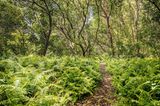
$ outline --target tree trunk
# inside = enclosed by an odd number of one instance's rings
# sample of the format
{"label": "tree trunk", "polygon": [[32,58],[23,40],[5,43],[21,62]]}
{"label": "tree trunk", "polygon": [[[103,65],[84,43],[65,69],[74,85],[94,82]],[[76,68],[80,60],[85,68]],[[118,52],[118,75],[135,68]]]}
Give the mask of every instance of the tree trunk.
{"label": "tree trunk", "polygon": [[85,57],[86,56],[86,52],[84,48],[80,43],[79,45],[82,51],[82,55]]}
{"label": "tree trunk", "polygon": [[106,19],[108,32],[109,36],[110,44],[112,55],[113,57],[115,54],[115,53],[113,41],[113,36],[111,32],[110,23],[110,16],[107,16]]}
{"label": "tree trunk", "polygon": [[104,0],[105,1],[101,3],[103,3],[103,5],[101,5],[101,8],[104,14],[103,18],[105,18],[107,26],[106,24],[106,27],[107,33],[109,40],[112,57],[113,56],[115,55],[115,50],[113,42],[113,36],[111,31],[110,22],[110,12],[112,11],[110,11],[108,3],[110,1]]}
{"label": "tree trunk", "polygon": [[135,33],[136,47],[136,55],[139,56],[140,52],[140,48],[138,42],[139,42],[139,38],[138,34],[139,30],[138,27],[139,29],[139,19],[140,5],[139,6],[140,2],[139,0],[135,0],[136,4],[136,10],[135,14],[136,12],[135,17]]}
{"label": "tree trunk", "polygon": [[50,12],[48,12],[49,26],[48,32],[46,36],[44,47],[44,49],[42,54],[44,57],[47,53],[48,48],[49,44],[50,37],[52,32],[52,17]]}

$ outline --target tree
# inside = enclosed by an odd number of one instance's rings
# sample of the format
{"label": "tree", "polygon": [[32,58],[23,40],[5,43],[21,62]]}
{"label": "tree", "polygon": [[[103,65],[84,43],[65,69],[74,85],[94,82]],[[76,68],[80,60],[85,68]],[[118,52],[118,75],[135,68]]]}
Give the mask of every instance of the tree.
{"label": "tree", "polygon": [[[95,16],[99,16],[96,14],[94,16],[93,12],[93,8],[98,8],[97,4],[96,6],[97,1],[92,1],[86,0],[82,1],[78,0],[74,0],[70,1],[60,1],[56,3],[58,6],[59,11],[57,16],[60,21],[57,21],[55,25],[56,25],[57,30],[64,36],[69,43],[67,44],[72,52],[72,53],[77,54],[81,54],[84,56],[91,53],[92,50],[95,43],[96,42],[94,42],[98,34],[99,26],[99,22],[97,21],[93,21],[93,17]],[[96,13],[100,14],[98,12]],[[97,25],[94,24],[97,23]],[[92,29],[94,28],[95,30]],[[98,11],[100,10],[96,10]]]}
{"label": "tree", "polygon": [[[22,21],[23,17],[22,18],[22,13],[21,9],[11,4],[10,2],[6,1],[0,1],[0,45],[1,45],[0,47],[1,55],[4,54],[8,54],[6,53],[12,52],[16,54],[20,53],[17,51],[24,48],[14,47],[15,42],[14,42],[16,35],[12,35],[15,31],[20,29],[22,25]],[[19,45],[19,42],[15,43]],[[21,38],[23,36],[22,34]],[[10,43],[11,42],[13,43]]]}
{"label": "tree", "polygon": [[112,9],[111,11],[112,7],[112,6],[108,4],[111,4],[111,1],[107,0],[102,0],[101,3],[101,7],[103,14],[102,15],[103,17],[106,21],[106,30],[110,44],[111,52],[112,52],[112,56],[116,55],[115,54],[115,50],[113,40],[113,34],[111,30],[110,20],[111,14]]}
{"label": "tree", "polygon": [[[32,10],[29,12],[35,12],[35,17],[37,20],[35,21],[39,21],[35,24],[39,24],[36,26],[40,27],[40,31],[37,33],[40,34],[41,38],[43,42],[43,45],[40,51],[40,54],[45,56],[47,52],[50,40],[50,37],[52,33],[53,29],[53,14],[56,8],[56,7],[53,6],[56,5],[54,1],[46,0],[40,0],[42,1],[36,0],[28,0],[24,1],[20,1],[18,2],[22,4],[22,6],[27,6],[25,7]],[[33,28],[33,26],[29,26],[32,28]],[[37,31],[33,30],[31,31],[35,31],[35,32]],[[33,20],[32,18],[31,20]]]}

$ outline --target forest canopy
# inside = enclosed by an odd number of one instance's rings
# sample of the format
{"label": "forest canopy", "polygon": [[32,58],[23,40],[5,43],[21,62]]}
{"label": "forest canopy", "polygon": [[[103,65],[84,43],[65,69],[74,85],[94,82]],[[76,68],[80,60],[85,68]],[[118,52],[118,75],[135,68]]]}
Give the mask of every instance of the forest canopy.
{"label": "forest canopy", "polygon": [[160,0],[24,0],[0,0],[0,55],[4,57],[12,55],[27,55],[31,54],[46,55],[75,55],[88,56],[106,54],[111,56],[120,57],[118,56],[127,57],[144,57],[153,56],[160,57]]}

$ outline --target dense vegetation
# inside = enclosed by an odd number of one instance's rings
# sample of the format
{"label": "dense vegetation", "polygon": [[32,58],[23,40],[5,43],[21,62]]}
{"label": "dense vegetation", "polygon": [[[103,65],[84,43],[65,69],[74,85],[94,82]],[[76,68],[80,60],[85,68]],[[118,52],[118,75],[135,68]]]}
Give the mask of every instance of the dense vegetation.
{"label": "dense vegetation", "polygon": [[116,90],[116,93],[118,98],[117,105],[124,106],[159,106],[160,104],[160,59],[146,58],[148,59],[139,59],[135,58],[133,59],[108,59],[107,61],[108,67],[108,71],[112,74],[113,80],[113,84]]}
{"label": "dense vegetation", "polygon": [[28,56],[26,57],[22,57],[18,58],[8,59],[0,61],[0,86],[0,105],[3,106],[15,106],[19,105],[40,106],[52,106],[50,105],[60,106],[65,105],[70,102],[74,103],[76,100],[81,98],[82,96],[87,94],[91,94],[94,89],[97,85],[101,78],[100,75],[96,61],[89,59],[85,59],[66,57],[59,58],[57,57],[50,57],[52,58],[33,56]]}
{"label": "dense vegetation", "polygon": [[0,105],[5,106],[30,105],[37,106],[46,106],[55,105],[60,106],[74,103],[78,100],[83,99],[84,95],[92,94],[102,78],[99,69],[99,64],[100,60],[106,62],[107,66],[107,70],[112,76],[113,85],[115,89],[115,94],[117,98],[116,102],[113,104],[120,106],[136,106],[141,106],[145,105],[154,106],[160,106],[160,59],[153,58],[139,59],[141,58],[126,59],[106,58],[106,56],[102,56],[100,59],[96,58],[92,59],[90,58],[68,57],[69,56],[61,57],[44,57],[29,55],[31,56],[15,57],[11,58],[0,61],[0,97]]}
{"label": "dense vegetation", "polygon": [[74,105],[78,100],[82,100],[89,95],[94,94],[95,88],[100,88],[103,77],[100,72],[99,67],[100,63],[103,62],[107,64],[107,73],[111,74],[112,83],[114,87],[116,98],[114,105],[139,106],[160,106],[160,25],[160,0],[0,0],[0,106],[53,106],[51,105],[58,106]]}

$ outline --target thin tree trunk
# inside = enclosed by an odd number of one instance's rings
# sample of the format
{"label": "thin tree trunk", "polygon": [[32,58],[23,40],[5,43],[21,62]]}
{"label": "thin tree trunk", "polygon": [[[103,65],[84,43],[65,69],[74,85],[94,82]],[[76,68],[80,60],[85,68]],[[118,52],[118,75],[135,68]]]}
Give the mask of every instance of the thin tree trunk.
{"label": "thin tree trunk", "polygon": [[80,43],[79,45],[82,51],[82,55],[85,57],[86,56],[86,52],[84,48]]}
{"label": "thin tree trunk", "polygon": [[[136,12],[135,17],[135,36],[136,34],[135,39],[136,37],[135,41],[136,39],[136,44],[138,44],[139,40],[138,34],[139,30],[138,28],[139,26],[139,17],[140,5],[139,6],[140,2],[139,0],[135,0],[136,4],[136,10],[135,14]],[[140,54],[140,49],[139,45],[136,46],[136,50],[137,54],[136,52],[137,56]]]}
{"label": "thin tree trunk", "polygon": [[47,53],[48,48],[51,34],[52,32],[52,17],[50,12],[48,12],[49,26],[48,32],[46,36],[44,48],[43,54],[41,55],[45,56]]}
{"label": "thin tree trunk", "polygon": [[108,32],[110,41],[110,45],[112,54],[113,57],[115,54],[115,53],[113,41],[113,36],[111,32],[110,23],[110,16],[107,16],[106,19]]}

